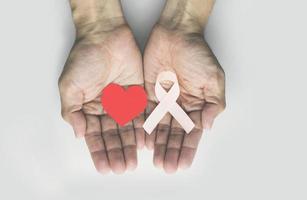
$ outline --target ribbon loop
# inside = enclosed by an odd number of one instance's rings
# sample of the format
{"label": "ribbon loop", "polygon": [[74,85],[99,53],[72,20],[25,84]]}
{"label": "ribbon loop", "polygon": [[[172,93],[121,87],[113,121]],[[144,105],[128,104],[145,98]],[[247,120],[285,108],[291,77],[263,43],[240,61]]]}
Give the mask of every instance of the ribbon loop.
{"label": "ribbon loop", "polygon": [[[193,129],[195,125],[193,122],[180,106],[176,102],[180,94],[180,89],[176,75],[176,74],[170,71],[164,71],[159,74],[155,86],[155,93],[157,98],[160,102],[154,110],[146,120],[143,127],[148,134],[151,134],[154,129],[158,124],[168,111],[178,122],[182,126],[186,133],[189,133]],[[168,92],[162,87],[161,82],[163,81],[172,81],[173,85]]]}

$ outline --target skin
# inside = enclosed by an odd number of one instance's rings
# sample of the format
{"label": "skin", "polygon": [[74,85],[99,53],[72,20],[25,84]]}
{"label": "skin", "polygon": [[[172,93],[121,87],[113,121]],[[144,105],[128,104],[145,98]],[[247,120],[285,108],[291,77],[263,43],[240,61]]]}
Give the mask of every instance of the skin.
{"label": "skin", "polygon": [[[169,173],[175,172],[178,168],[185,169],[191,166],[203,129],[210,129],[216,116],[225,108],[225,89],[224,72],[203,37],[203,30],[213,5],[213,0],[168,0],[159,21],[153,30],[147,45],[144,56],[144,76],[143,74],[142,57],[132,33],[123,16],[119,0],[70,0],[77,35],[76,40],[59,81],[63,118],[73,127],[76,137],[84,137],[87,144],[97,171],[103,174],[113,171],[118,174],[135,169],[137,165],[137,148],[142,148],[145,144],[150,149],[154,149],[154,164]],[[100,99],[102,89],[112,82],[125,86],[134,85],[144,85],[144,79],[149,102],[146,112],[146,116],[154,109],[158,102],[154,93],[154,85],[158,74],[165,70],[170,70],[176,72],[181,90],[181,95],[177,101],[195,123],[195,127],[190,134],[186,134],[178,123],[170,115],[166,115],[151,135],[145,135],[143,128],[144,116],[141,115],[123,127],[119,127],[103,110]],[[161,84],[167,89],[171,87],[172,83],[165,82]]]}
{"label": "skin", "polygon": [[[153,133],[146,136],[146,146],[150,149],[154,149],[154,156],[153,161],[155,166],[163,169],[168,173],[173,173],[179,169],[188,169],[191,165],[204,129],[209,130],[218,114],[224,110],[225,106],[225,82],[224,73],[215,56],[204,39],[203,31],[214,2],[210,0],[183,0],[179,2],[174,0],[168,0],[159,21],[153,30],[144,53],[144,67],[145,85],[150,103],[146,114],[150,114],[158,102],[155,96],[154,87],[157,76],[161,71],[169,70],[176,73],[180,87],[181,93],[177,101],[188,114],[195,124],[195,127],[190,134],[186,134],[179,124],[171,115],[167,114],[160,122]],[[162,85],[167,89],[171,87],[172,82],[163,82]]]}
{"label": "skin", "polygon": [[103,88],[112,82],[125,86],[134,85],[144,85],[143,79],[142,58],[132,33],[123,16],[121,7],[119,2],[115,0],[91,0],[87,1],[79,0],[70,0],[77,34],[76,40],[59,80],[59,86],[61,98],[63,118],[73,127],[76,137],[84,137],[90,152],[93,161],[97,171],[103,174],[107,173],[111,171],[118,174],[135,169],[137,165],[137,148],[143,148],[145,141],[145,134],[142,128],[145,116],[141,115],[123,127],[121,127],[103,111],[100,101],[101,92]]}

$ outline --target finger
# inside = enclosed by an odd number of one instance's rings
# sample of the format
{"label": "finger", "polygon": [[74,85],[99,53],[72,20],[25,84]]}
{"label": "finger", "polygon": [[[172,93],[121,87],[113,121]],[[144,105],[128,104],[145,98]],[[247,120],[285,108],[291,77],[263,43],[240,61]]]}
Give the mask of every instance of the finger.
{"label": "finger", "polygon": [[225,109],[225,103],[218,104],[212,103],[206,103],[203,109],[202,114],[202,123],[205,130],[210,130],[212,127],[215,119],[218,115],[220,113]]}
{"label": "finger", "polygon": [[172,122],[170,134],[168,138],[167,148],[165,156],[164,165],[164,170],[168,173],[173,173],[177,171],[178,167],[178,162],[181,148],[184,136],[184,131],[180,124],[176,121],[178,120],[173,119]]}
{"label": "finger", "polygon": [[86,132],[86,120],[83,111],[76,111],[72,113],[68,113],[64,115],[68,116],[64,118],[68,119],[66,120],[73,128],[75,135],[78,138],[83,138]]}
{"label": "finger", "polygon": [[189,168],[191,165],[195,156],[198,145],[202,135],[203,129],[201,121],[201,111],[194,111],[196,112],[191,112],[189,115],[192,120],[195,124],[195,126],[193,130],[188,134],[185,133],[182,145],[178,164],[179,168],[184,169]]}
{"label": "finger", "polygon": [[145,143],[148,150],[152,150],[154,149],[154,145],[156,136],[156,127],[151,134],[146,134],[145,137]]}
{"label": "finger", "polygon": [[74,84],[64,80],[62,78],[59,82],[59,86],[61,99],[61,108],[62,106],[61,112],[64,120],[68,122],[73,128],[76,137],[79,138],[84,136],[86,131],[86,120],[84,115],[81,109],[82,109],[83,97],[82,91]]}
{"label": "finger", "polygon": [[168,112],[162,119],[158,125],[157,128],[156,133],[156,137],[154,149],[154,156],[153,161],[155,166],[159,168],[163,168],[164,161],[166,150],[167,143],[170,130],[172,117],[171,116]]}
{"label": "finger", "polygon": [[129,170],[133,170],[136,168],[137,164],[137,152],[136,141],[133,124],[134,123],[130,122],[123,127],[119,127],[119,133],[121,140],[123,150],[126,164],[127,169]]}
{"label": "finger", "polygon": [[[146,147],[150,150],[153,150],[154,149],[154,145],[156,136],[156,128],[158,127],[156,127],[151,134],[146,133],[145,140]],[[148,101],[148,104],[146,110],[146,119],[149,116],[156,106],[156,103],[152,102],[153,101]]]}
{"label": "finger", "polygon": [[137,147],[139,149],[143,149],[143,148],[145,145],[145,132],[143,128],[144,120],[144,114],[141,114],[141,115],[134,119],[133,122],[135,132]]}
{"label": "finger", "polygon": [[119,135],[117,125],[115,121],[107,115],[103,115],[101,118],[102,132],[102,136],[105,142],[105,146],[107,151],[107,153],[109,160],[110,166],[113,172],[117,174],[123,173],[124,172],[126,168],[123,151],[122,148],[121,140]]}
{"label": "finger", "polygon": [[86,115],[87,128],[86,129],[85,139],[93,161],[95,166],[96,170],[101,173],[104,174],[108,173],[110,170],[110,168],[108,160],[104,143],[101,133],[101,126],[100,121],[98,116],[88,115]]}
{"label": "finger", "polygon": [[216,75],[212,75],[213,79],[208,86],[204,88],[204,95],[206,102],[203,109],[202,116],[202,122],[204,129],[209,130],[212,128],[214,120],[218,115],[220,113],[224,110],[226,106],[225,91],[225,75],[222,69],[223,68],[218,68],[218,69],[215,74]]}

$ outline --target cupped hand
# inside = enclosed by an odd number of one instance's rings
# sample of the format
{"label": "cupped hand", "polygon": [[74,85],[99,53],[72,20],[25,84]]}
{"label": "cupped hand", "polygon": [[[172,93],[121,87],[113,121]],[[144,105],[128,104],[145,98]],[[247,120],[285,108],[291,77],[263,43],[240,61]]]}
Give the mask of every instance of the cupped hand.
{"label": "cupped hand", "polygon": [[[105,86],[112,82],[123,86],[136,85],[143,85],[143,74],[141,54],[134,39],[133,35],[129,27],[125,24],[114,27],[109,27],[104,30],[82,35],[75,43],[59,80],[59,84],[62,107],[62,114],[64,119],[71,124],[77,137],[85,137],[86,142],[97,170],[102,173],[106,173],[111,170],[116,173],[122,173],[126,170],[133,170],[137,164],[137,148],[143,148],[145,141],[145,135],[142,127],[144,119],[141,115],[123,127],[116,124],[114,120],[104,113],[100,100],[101,92]],[[96,30],[89,26],[88,30]]]}
{"label": "cupped hand", "polygon": [[[195,127],[190,134],[186,134],[178,122],[168,113],[160,122],[153,133],[146,135],[146,146],[150,149],[154,149],[154,162],[155,166],[162,168],[169,173],[175,172],[179,168],[184,169],[190,167],[196,152],[197,147],[204,129],[207,130],[211,128],[214,120],[217,116],[225,107],[225,89],[224,73],[216,58],[205,41],[202,33],[189,32],[182,29],[170,29],[160,25],[156,25],[152,32],[145,51],[144,59],[145,85],[150,103],[147,111],[148,115],[154,108],[158,102],[155,96],[154,86],[156,81],[157,76],[160,72],[168,70],[176,72],[181,92],[179,99],[177,101],[180,105],[188,114],[195,124]],[[172,82],[163,82],[162,85],[167,89],[171,87]]]}

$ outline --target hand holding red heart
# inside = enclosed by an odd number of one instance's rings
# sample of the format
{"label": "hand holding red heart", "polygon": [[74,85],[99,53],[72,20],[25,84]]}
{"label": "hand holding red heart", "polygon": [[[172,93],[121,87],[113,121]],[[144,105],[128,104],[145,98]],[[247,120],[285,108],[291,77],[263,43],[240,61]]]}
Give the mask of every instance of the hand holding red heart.
{"label": "hand holding red heart", "polygon": [[[75,9],[73,13],[77,31],[77,38],[60,78],[59,83],[62,107],[62,114],[65,120],[71,124],[77,137],[85,137],[86,142],[97,170],[102,173],[106,173],[111,170],[116,173],[122,173],[128,169],[135,169],[137,162],[137,146],[140,150],[145,144],[150,149],[154,149],[154,164],[168,172],[174,172],[179,168],[186,168],[190,166],[195,155],[197,146],[204,128],[210,129],[215,118],[225,107],[224,84],[224,73],[212,52],[204,40],[201,32],[210,9],[206,8],[206,16],[196,15],[205,21],[194,24],[188,24],[194,20],[171,21],[167,18],[175,14],[181,14],[178,10],[174,13],[172,7],[177,7],[178,1],[169,0],[158,24],[154,29],[151,35],[144,54],[144,66],[142,62],[142,57],[129,27],[125,21],[118,0],[110,1],[100,0],[100,4],[95,4],[95,0],[85,3],[83,1],[71,0],[72,5]],[[177,102],[188,114],[195,124],[195,127],[189,135],[185,134],[179,123],[168,114],[163,118],[153,134],[146,136],[143,128],[144,118],[142,114],[130,121],[126,119],[120,122],[114,115],[114,107],[112,112],[101,106],[101,97],[103,89],[112,82],[121,86],[144,85],[143,68],[144,67],[145,87],[148,97],[147,116],[155,107],[158,102],[154,92],[154,86],[158,73],[167,70],[175,72],[178,78],[181,93]],[[92,4],[100,8],[91,12],[97,13],[88,13],[88,6]],[[206,0],[208,7],[212,6],[211,0]],[[171,83],[166,82],[162,85],[169,88]],[[196,4],[205,2],[197,0],[191,0]],[[191,9],[189,2],[185,9]],[[120,124],[115,123],[114,117]],[[182,4],[179,8],[185,8]]]}
{"label": "hand holding red heart", "polygon": [[122,173],[127,170],[134,170],[137,164],[137,148],[143,148],[145,141],[145,134],[142,128],[144,121],[142,114],[124,126],[118,126],[112,118],[106,114],[101,105],[100,99],[102,90],[110,83],[116,83],[123,86],[136,85],[143,85],[143,79],[142,58],[131,31],[123,19],[117,18],[112,18],[104,20],[108,25],[91,24],[79,28],[79,33],[83,35],[77,35],[77,39],[72,49],[59,81],[59,85],[62,105],[62,114],[65,120],[71,124],[77,137],[85,137],[86,142],[97,170],[102,173],[106,173],[111,170],[116,173]]}

